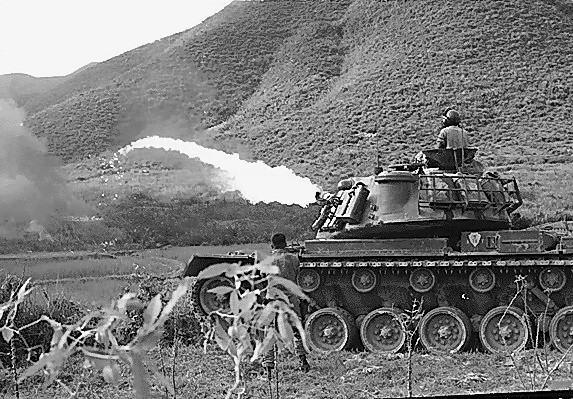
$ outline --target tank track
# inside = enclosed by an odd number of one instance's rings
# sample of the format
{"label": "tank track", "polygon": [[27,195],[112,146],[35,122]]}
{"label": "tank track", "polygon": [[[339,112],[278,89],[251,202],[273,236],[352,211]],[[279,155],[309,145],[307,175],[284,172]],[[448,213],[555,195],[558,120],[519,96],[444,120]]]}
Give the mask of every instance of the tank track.
{"label": "tank track", "polygon": [[[428,351],[446,353],[462,351],[471,346],[478,346],[490,352],[512,352],[529,345],[532,337],[539,332],[559,350],[566,351],[573,343],[573,254],[480,254],[426,257],[407,256],[355,257],[302,257],[298,283],[311,299],[305,318],[308,342],[313,349],[320,351],[360,346],[373,351],[393,353],[403,349],[405,332],[414,326],[422,344]],[[320,317],[313,316],[317,310],[321,310]],[[411,312],[419,304],[419,312]],[[356,337],[353,343],[346,337]],[[411,320],[417,314],[419,319]]]}

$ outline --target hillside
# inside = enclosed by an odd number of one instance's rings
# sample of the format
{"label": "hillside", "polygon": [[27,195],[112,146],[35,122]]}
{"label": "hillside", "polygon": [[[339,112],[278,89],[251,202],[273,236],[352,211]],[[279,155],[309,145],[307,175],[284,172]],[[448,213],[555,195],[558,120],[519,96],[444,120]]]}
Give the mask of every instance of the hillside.
{"label": "hillside", "polygon": [[24,74],[6,74],[4,75],[0,75],[0,99],[9,98],[22,102],[24,98],[31,97],[46,93],[52,90],[68,78],[66,77],[53,77],[39,78]]}
{"label": "hillside", "polygon": [[[439,128],[440,112],[449,105],[463,112],[465,127],[490,164],[521,163],[571,162],[573,85],[573,24],[571,8],[558,7],[558,1],[537,1],[533,8],[529,2],[483,1],[432,1],[384,2],[361,0],[354,2],[342,19],[333,24],[319,23],[308,25],[285,43],[258,89],[231,120],[223,134],[247,140],[256,148],[254,155],[274,164],[287,163],[302,173],[320,174],[322,181],[336,179],[348,172],[363,173],[370,171],[377,151],[387,160],[396,161],[417,151],[423,146],[432,145]],[[290,143],[292,151],[282,151]]]}
{"label": "hillside", "polygon": [[[196,130],[198,123],[205,127],[219,124],[235,113],[239,107],[256,89],[283,42],[305,24],[322,20],[327,21],[339,19],[350,2],[299,2],[284,1],[267,3],[235,2],[216,15],[190,30],[151,43],[79,72],[44,95],[16,99],[30,114],[27,124],[33,131],[47,137],[50,149],[70,162],[91,155],[95,152],[79,145],[82,136],[97,129],[97,139],[90,138],[91,142],[97,143],[96,152],[129,142],[149,124],[168,119],[180,120],[184,136]],[[97,109],[97,98],[106,103],[105,110]],[[84,101],[85,96],[95,101],[91,103]]]}
{"label": "hillside", "polygon": [[[383,2],[374,0],[302,1],[295,0],[237,1],[194,28],[138,48],[78,72],[43,91],[25,92],[15,98],[28,112],[27,124],[35,134],[46,138],[50,151],[70,163],[120,146],[143,134],[169,134],[190,139],[206,127],[216,139],[213,145],[228,149],[246,148],[253,157],[274,165],[283,164],[329,188],[341,177],[370,172],[378,152],[385,162],[401,161],[434,142],[443,109],[452,105],[462,112],[466,128],[487,166],[520,165],[560,164],[558,180],[570,185],[573,144],[573,93],[573,2],[564,0],[508,1],[500,0],[424,0]],[[543,180],[533,193],[525,191],[532,202],[541,202],[549,187]],[[568,210],[572,194],[561,193]]]}

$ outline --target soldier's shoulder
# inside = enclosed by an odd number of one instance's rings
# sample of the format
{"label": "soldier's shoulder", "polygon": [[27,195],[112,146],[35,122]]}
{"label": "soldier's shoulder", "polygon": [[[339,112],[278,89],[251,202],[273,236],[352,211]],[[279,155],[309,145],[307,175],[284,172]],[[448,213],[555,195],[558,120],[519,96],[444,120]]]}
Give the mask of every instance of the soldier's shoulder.
{"label": "soldier's shoulder", "polygon": [[285,261],[286,260],[287,260],[292,263],[299,263],[299,259],[297,255],[291,253],[288,253],[284,254]]}

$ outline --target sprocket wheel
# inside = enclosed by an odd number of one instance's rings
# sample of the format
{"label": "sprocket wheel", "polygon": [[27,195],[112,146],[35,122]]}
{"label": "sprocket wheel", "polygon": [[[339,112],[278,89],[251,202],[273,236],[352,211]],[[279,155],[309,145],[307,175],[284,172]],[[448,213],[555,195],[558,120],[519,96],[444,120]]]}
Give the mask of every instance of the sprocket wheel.
{"label": "sprocket wheel", "polygon": [[399,320],[401,311],[393,308],[380,308],[372,311],[367,315],[363,319],[360,326],[360,334],[364,347],[370,351],[388,354],[399,352],[405,343],[406,338],[406,334]]}
{"label": "sprocket wheel", "polygon": [[217,276],[207,279],[197,280],[192,290],[192,299],[194,308],[199,315],[205,316],[214,311],[220,310],[225,311],[230,309],[229,302],[229,295],[217,295],[208,291],[218,286],[226,286],[233,287],[234,285],[230,279],[222,276]]}
{"label": "sprocket wheel", "polygon": [[481,321],[480,326],[479,337],[484,348],[491,353],[514,353],[524,348],[529,337],[529,332],[524,313],[521,309],[511,306],[500,306],[490,310]]}
{"label": "sprocket wheel", "polygon": [[438,353],[456,353],[461,351],[467,347],[471,334],[471,324],[469,318],[460,309],[453,307],[439,307],[432,310],[425,315],[420,322],[419,331],[420,339],[424,347],[431,352]]}

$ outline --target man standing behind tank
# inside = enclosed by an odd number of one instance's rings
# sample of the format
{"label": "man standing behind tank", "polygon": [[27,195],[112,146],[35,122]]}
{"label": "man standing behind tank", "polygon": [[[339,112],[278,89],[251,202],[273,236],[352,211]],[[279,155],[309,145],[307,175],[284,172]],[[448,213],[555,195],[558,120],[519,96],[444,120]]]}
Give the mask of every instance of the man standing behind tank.
{"label": "man standing behind tank", "polygon": [[[275,256],[274,265],[278,266],[279,270],[278,276],[282,277],[296,283],[296,278],[299,271],[300,263],[296,255],[287,251],[287,245],[285,235],[281,233],[277,233],[272,236],[271,241],[272,255]],[[310,366],[306,358],[306,352],[303,345],[301,337],[297,329],[294,329],[295,341],[295,352],[299,359],[301,371],[306,372],[310,371]],[[293,309],[302,322],[300,306],[301,308],[300,299],[295,295],[288,295],[289,301],[291,302]],[[269,370],[275,367],[274,351],[270,350],[265,356],[262,364]]]}
{"label": "man standing behind tank", "polygon": [[467,148],[469,145],[466,132],[460,127],[461,119],[460,114],[455,110],[451,109],[447,109],[442,116],[442,123],[443,127],[438,135],[436,147],[440,149],[459,148]]}

